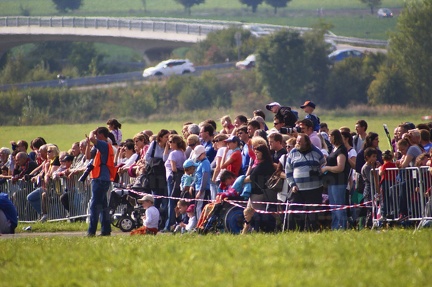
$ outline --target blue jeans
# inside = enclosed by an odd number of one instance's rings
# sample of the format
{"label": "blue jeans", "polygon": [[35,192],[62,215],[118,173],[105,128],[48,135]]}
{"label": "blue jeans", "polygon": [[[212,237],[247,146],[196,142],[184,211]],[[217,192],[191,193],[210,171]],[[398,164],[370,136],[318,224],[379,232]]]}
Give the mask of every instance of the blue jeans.
{"label": "blue jeans", "polygon": [[40,214],[42,213],[41,208],[42,210],[41,203],[41,199],[43,190],[40,186],[39,188],[37,188],[27,195],[27,199],[32,207],[35,209],[38,214]]}
{"label": "blue jeans", "polygon": [[[168,215],[166,220],[164,229],[168,231],[169,231],[171,226],[175,224],[175,208],[178,200],[173,199],[169,198],[168,201]],[[172,176],[168,176],[167,183],[168,195],[170,198],[173,194],[174,186],[174,180]]]}
{"label": "blue jeans", "polygon": [[[344,185],[328,185],[328,193],[329,201],[330,205],[346,205],[345,199],[346,193],[346,184]],[[345,209],[341,210],[332,211],[332,219],[331,228],[332,230],[345,229],[347,228],[347,214]],[[338,207],[332,206],[332,209]]]}
{"label": "blue jeans", "polygon": [[107,193],[111,183],[110,181],[102,181],[97,179],[93,179],[91,183],[92,195],[90,202],[90,222],[88,230],[88,235],[95,235],[97,228],[99,217],[101,221],[101,234],[105,235],[109,235],[111,232],[111,223],[108,206]]}

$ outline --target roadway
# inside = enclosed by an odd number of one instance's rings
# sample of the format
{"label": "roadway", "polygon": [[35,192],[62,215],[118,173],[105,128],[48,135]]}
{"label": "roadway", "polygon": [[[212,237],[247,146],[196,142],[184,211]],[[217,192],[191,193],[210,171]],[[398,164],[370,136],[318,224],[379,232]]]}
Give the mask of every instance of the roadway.
{"label": "roadway", "polygon": [[[111,84],[116,83],[135,82],[139,81],[142,82],[147,80],[142,77],[143,70],[140,71],[99,76],[75,78],[62,80],[57,79],[53,80],[42,81],[25,83],[11,84],[0,85],[0,91],[7,91],[13,89],[44,88],[69,88],[87,86],[94,86]],[[207,66],[195,66],[196,70],[195,75],[198,75],[202,72],[207,70],[231,68],[235,67],[235,63],[231,62]]]}

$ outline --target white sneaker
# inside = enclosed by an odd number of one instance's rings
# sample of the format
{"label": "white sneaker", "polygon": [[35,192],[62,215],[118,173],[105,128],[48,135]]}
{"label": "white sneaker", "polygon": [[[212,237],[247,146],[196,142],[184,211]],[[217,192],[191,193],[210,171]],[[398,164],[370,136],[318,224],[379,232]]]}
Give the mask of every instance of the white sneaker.
{"label": "white sneaker", "polygon": [[47,214],[43,214],[40,219],[39,221],[42,222],[42,223],[47,221],[48,217],[48,215]]}

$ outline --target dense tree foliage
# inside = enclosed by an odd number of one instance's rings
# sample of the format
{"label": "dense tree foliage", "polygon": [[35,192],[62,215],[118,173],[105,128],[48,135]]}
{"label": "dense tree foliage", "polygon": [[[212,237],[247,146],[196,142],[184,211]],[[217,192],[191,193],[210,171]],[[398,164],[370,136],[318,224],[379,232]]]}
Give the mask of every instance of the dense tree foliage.
{"label": "dense tree foliage", "polygon": [[297,32],[287,30],[283,30],[273,35],[261,43],[257,51],[257,71],[262,82],[268,92],[273,99],[283,102],[298,102],[299,98],[307,96],[311,100],[317,99],[322,92],[325,81],[328,71],[326,46],[321,35],[321,41],[315,39],[311,34],[308,39],[303,37]]}
{"label": "dense tree foliage", "polygon": [[189,15],[191,15],[191,7],[194,7],[192,6],[202,4],[206,1],[204,0],[175,0],[175,1],[183,6],[185,10],[188,14]]}
{"label": "dense tree foliage", "polygon": [[263,0],[239,0],[240,2],[241,3],[247,5],[247,6],[252,8],[252,12],[255,13],[256,13],[257,9],[257,7],[263,3]]}
{"label": "dense tree foliage", "polygon": [[374,9],[381,6],[382,2],[381,0],[359,0],[363,3],[367,5],[370,9],[371,14],[374,14]]}
{"label": "dense tree foliage", "polygon": [[380,70],[376,77],[372,82],[368,90],[368,97],[369,103],[374,104],[387,104],[391,105],[398,104],[406,104],[408,101],[407,95],[409,94],[402,71],[398,69],[395,65],[383,65]]}
{"label": "dense tree foliage", "polygon": [[73,43],[67,42],[40,42],[35,44],[33,50],[25,55],[21,52],[16,55],[9,53],[4,63],[2,63],[2,71],[0,74],[0,81],[5,84],[8,83],[15,83],[48,80],[54,79],[56,75],[60,73],[70,77],[93,75],[99,75],[103,73],[105,68],[103,61],[105,55],[97,51],[93,43],[83,43],[77,42]]}
{"label": "dense tree foliage", "polygon": [[56,10],[60,12],[61,13],[66,13],[69,11],[77,10],[81,7],[82,3],[82,0],[52,0],[56,8]]}
{"label": "dense tree foliage", "polygon": [[292,1],[290,0],[265,0],[266,3],[274,8],[274,13],[276,16],[278,8],[282,8],[287,7],[288,2]]}
{"label": "dense tree foliage", "polygon": [[390,42],[389,57],[396,67],[402,72],[407,85],[409,94],[407,98],[411,103],[420,104],[431,104],[432,102],[432,41],[432,34],[430,28],[432,25],[432,1],[428,0],[422,0],[420,1],[409,1],[399,17],[397,25],[397,31],[391,35]]}
{"label": "dense tree foliage", "polygon": [[[187,54],[187,57],[192,60],[195,64],[201,64],[206,65],[216,63],[220,63],[229,60],[237,59],[238,55],[241,57],[245,57],[250,54],[254,53],[256,45],[261,39],[252,36],[249,31],[238,28],[231,28],[222,30],[209,33],[204,41],[199,42],[191,48]],[[241,44],[239,47],[236,45],[235,34],[240,32]]]}
{"label": "dense tree foliage", "polygon": [[368,54],[362,58],[349,58],[335,64],[327,81],[327,96],[324,105],[331,107],[344,107],[350,104],[364,104],[368,103],[368,96],[367,92],[371,83],[375,78],[381,65],[385,62],[385,54]]}

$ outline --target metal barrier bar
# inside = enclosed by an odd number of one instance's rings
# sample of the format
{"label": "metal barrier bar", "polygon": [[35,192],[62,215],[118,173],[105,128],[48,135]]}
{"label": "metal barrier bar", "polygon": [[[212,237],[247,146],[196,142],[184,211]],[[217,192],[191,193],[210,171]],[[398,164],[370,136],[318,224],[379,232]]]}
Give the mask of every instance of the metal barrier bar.
{"label": "metal barrier bar", "polygon": [[15,206],[17,210],[18,216],[19,221],[24,221],[22,222],[30,221],[34,221],[38,219],[38,215],[37,213],[30,204],[27,199],[28,194],[30,194],[35,188],[34,184],[30,181],[20,180],[16,182],[9,180],[8,183],[9,189],[8,191],[9,197]]}
{"label": "metal barrier bar", "polygon": [[420,186],[420,194],[423,206],[422,211],[422,219],[416,228],[420,228],[424,226],[432,224],[432,198],[431,194],[432,182],[432,177],[431,172],[429,167],[421,167],[420,170],[421,185]]}
{"label": "metal barrier bar", "polygon": [[372,198],[374,203],[372,207],[374,217],[373,218],[374,226],[378,226],[382,222],[407,221],[418,221],[423,222],[431,217],[426,217],[426,213],[425,204],[428,198],[424,194],[431,185],[431,176],[428,167],[410,167],[403,169],[392,168],[384,171],[384,174],[379,177],[380,181],[378,184],[372,182]]}

